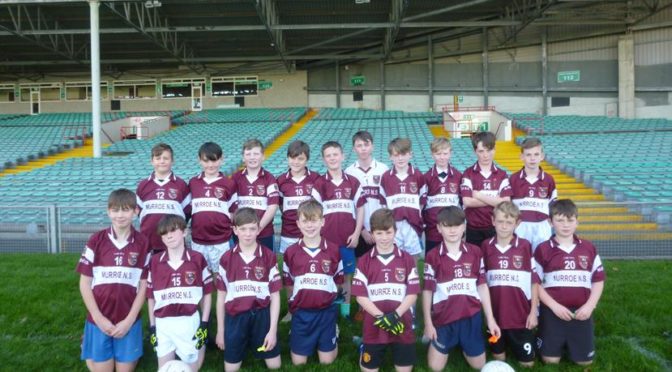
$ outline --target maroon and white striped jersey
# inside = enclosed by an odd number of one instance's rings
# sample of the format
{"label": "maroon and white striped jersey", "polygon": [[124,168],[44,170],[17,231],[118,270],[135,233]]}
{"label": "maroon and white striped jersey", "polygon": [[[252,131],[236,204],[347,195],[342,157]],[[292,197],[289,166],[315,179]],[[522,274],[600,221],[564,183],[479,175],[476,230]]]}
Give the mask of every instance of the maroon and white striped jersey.
{"label": "maroon and white striped jersey", "polygon": [[191,222],[191,237],[194,242],[203,245],[214,245],[228,242],[232,234],[230,207],[236,201],[232,199],[235,193],[235,186],[232,180],[220,172],[217,178],[209,182],[205,178],[203,172],[189,181],[189,187],[191,194],[191,211],[192,215]]}
{"label": "maroon and white striped jersey", "polygon": [[575,309],[584,305],[590,296],[593,283],[605,280],[606,275],[604,271],[601,259],[592,243],[574,236],[573,247],[563,247],[559,245],[554,236],[549,240],[540,244],[535,251],[534,256],[538,264],[536,269],[545,290],[555,301],[570,309]]}
{"label": "maroon and white striped jersey", "polygon": [[298,238],[302,236],[296,222],[298,218],[297,211],[299,205],[303,202],[312,198],[311,193],[319,174],[306,169],[305,175],[299,179],[292,178],[291,169],[281,175],[277,178],[280,200],[280,205],[282,213],[282,222],[281,237]]}
{"label": "maroon and white striped jersey", "polygon": [[[147,238],[131,227],[131,232],[126,242],[118,242],[112,227],[94,233],[89,239],[77,265],[76,271],[85,276],[92,277],[92,290],[97,306],[103,315],[115,324],[126,318],[136,297],[140,281],[147,278],[147,269],[149,261],[149,242]],[[87,319],[93,323],[94,321],[90,313],[87,313]]]}
{"label": "maroon and white striped jersey", "polygon": [[339,247],[335,244],[322,239],[317,247],[307,247],[302,239],[288,247],[283,257],[283,278],[285,286],[293,286],[293,291],[289,299],[289,308],[292,313],[299,309],[309,309],[313,310],[324,309],[332,304],[337,294],[337,285],[342,285],[344,280],[343,271],[343,264],[340,258]]}
{"label": "maroon and white striped jersey", "polygon": [[216,284],[218,291],[226,291],[225,304],[225,311],[227,315],[234,316],[247,311],[264,308],[270,306],[270,295],[280,290],[282,285],[275,254],[258,244],[252,257],[244,256],[239,245],[226,252],[220,260],[219,273]]}
{"label": "maroon and white striped jersey", "polygon": [[467,243],[462,243],[459,252],[455,255],[451,255],[443,242],[435,249],[431,250],[426,257],[424,269],[424,289],[433,292],[431,315],[434,326],[442,326],[474,315],[481,310],[480,296],[477,290],[478,286],[486,283],[484,266],[481,251],[477,246]]}
{"label": "maroon and white striped jersey", "polygon": [[190,316],[197,312],[199,304],[204,295],[211,293],[213,289],[212,278],[205,259],[201,254],[193,250],[185,249],[180,262],[176,263],[169,261],[169,255],[167,251],[155,254],[151,257],[148,279],[147,297],[155,301],[153,312],[155,317],[159,318],[181,316]]}
{"label": "maroon and white striped jersey", "polygon": [[[353,278],[352,287],[352,295],[358,297],[367,297],[375,304],[378,309],[384,313],[394,312],[407,295],[417,295],[420,291],[419,278],[414,258],[410,255],[395,246],[392,254],[384,258],[375,247],[358,259],[356,271]],[[395,336],[374,325],[375,318],[369,312],[364,312],[363,329],[363,342],[367,344],[413,343],[415,338],[411,324],[413,319],[409,310],[400,317],[406,326],[403,334]]]}
{"label": "maroon and white striped jersey", "polygon": [[457,169],[449,164],[445,177],[440,177],[440,173],[434,165],[429,171],[424,174],[424,178],[426,186],[426,193],[422,196],[424,207],[423,214],[423,218],[425,225],[426,240],[438,242],[442,240],[442,237],[438,231],[437,227],[437,217],[440,210],[445,207],[452,206],[461,206],[460,191],[460,186],[462,175]]}
{"label": "maroon and white striped jersey", "polygon": [[[512,193],[506,172],[492,164],[489,175],[487,178],[481,173],[482,171],[478,163],[468,168],[463,172],[460,194],[462,198],[467,197],[472,197],[474,191],[479,191],[484,192],[493,197],[510,197]],[[477,229],[483,229],[492,227],[493,206],[485,206],[483,207],[469,208],[465,208],[465,212],[468,226]]]}
{"label": "maroon and white striped jersey", "polygon": [[395,168],[393,168],[383,174],[380,188],[382,203],[386,205],[393,213],[396,222],[406,220],[420,236],[424,228],[422,217],[421,195],[425,194],[425,185],[424,176],[420,171],[409,164],[407,172],[404,177],[400,177]]}
{"label": "maroon and white striped jersey", "polygon": [[514,234],[511,243],[505,247],[498,246],[496,237],[483,241],[481,248],[485,265],[486,277],[489,289],[494,317],[501,329],[520,329],[525,328],[527,319],[531,309],[532,285],[541,282],[535,270],[536,262],[532,256],[532,249],[530,244],[527,240],[520,238]]}
{"label": "maroon and white striped jersey", "polygon": [[157,251],[165,250],[165,246],[162,241],[156,230],[159,222],[164,215],[178,215],[188,219],[190,212],[191,197],[188,186],[183,180],[172,173],[165,180],[158,180],[153,172],[148,178],[141,181],[138,185],[136,192],[137,204],[140,209],[140,213],[139,217],[140,221],[141,231],[149,240],[150,244],[150,249]]}
{"label": "maroon and white striped jersey", "polygon": [[348,174],[356,177],[359,182],[362,189],[362,194],[365,199],[364,210],[364,228],[371,232],[370,221],[371,214],[381,208],[380,187],[382,176],[388,169],[387,165],[372,159],[369,169],[364,170],[357,160],[344,171]]}
{"label": "maroon and white striped jersey", "polygon": [[549,209],[550,205],[558,196],[556,186],[553,177],[541,169],[536,177],[531,183],[527,176],[524,168],[511,175],[509,180],[512,191],[511,201],[521,210],[521,221],[530,222],[538,222],[547,220],[549,217]]}
{"label": "maroon and white striped jersey", "polygon": [[[248,207],[254,209],[261,220],[269,205],[275,205],[279,204],[279,197],[278,188],[275,177],[264,169],[261,168],[256,178],[253,179],[248,176],[247,168],[235,172],[232,176],[235,185],[236,193],[235,197],[237,201],[233,209]],[[258,238],[264,238],[269,236],[273,236],[273,223],[271,222],[264,227],[260,232]]]}
{"label": "maroon and white striped jersey", "polygon": [[341,181],[337,185],[328,172],[324,175],[319,177],[316,181],[312,191],[312,197],[322,204],[324,210],[325,222],[320,235],[327,240],[339,245],[339,247],[347,245],[347,238],[354,232],[356,225],[356,209],[363,206],[365,202],[359,182],[356,178],[343,172]]}

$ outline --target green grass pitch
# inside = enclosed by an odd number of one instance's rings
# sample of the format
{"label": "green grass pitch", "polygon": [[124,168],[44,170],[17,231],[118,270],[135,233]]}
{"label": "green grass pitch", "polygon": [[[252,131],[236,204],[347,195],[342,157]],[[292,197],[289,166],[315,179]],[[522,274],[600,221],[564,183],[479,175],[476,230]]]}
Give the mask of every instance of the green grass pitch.
{"label": "green grass pitch", "polygon": [[[78,274],[74,271],[79,255],[3,254],[0,269],[0,297],[2,304],[0,315],[0,370],[23,371],[85,371],[85,364],[79,360],[79,347],[85,316],[85,308],[78,292]],[[607,274],[606,288],[595,314],[597,354],[595,362],[588,370],[601,371],[653,371],[672,370],[672,261],[606,261],[605,266]],[[284,371],[358,371],[358,351],[351,338],[359,334],[360,324],[340,321],[341,335],[338,360],[332,366],[320,366],[313,357],[307,366],[300,368],[291,367],[288,346],[288,326],[283,324],[279,329]],[[208,346],[203,371],[222,371],[223,354],[213,346]],[[145,341],[145,354],[138,366],[138,371],[156,371],[156,358]],[[452,352],[446,369],[453,371],[470,371],[459,352]],[[544,366],[538,361],[534,370],[557,371],[579,371],[583,369],[564,362],[558,366]],[[415,371],[426,371],[426,346],[417,343],[418,361]],[[265,370],[263,363],[249,358],[242,364],[245,370]],[[380,370],[394,370],[389,360]],[[515,369],[521,368],[512,360],[508,360]],[[142,310],[143,319],[147,319],[146,310]],[[287,310],[284,304],[282,314]]]}

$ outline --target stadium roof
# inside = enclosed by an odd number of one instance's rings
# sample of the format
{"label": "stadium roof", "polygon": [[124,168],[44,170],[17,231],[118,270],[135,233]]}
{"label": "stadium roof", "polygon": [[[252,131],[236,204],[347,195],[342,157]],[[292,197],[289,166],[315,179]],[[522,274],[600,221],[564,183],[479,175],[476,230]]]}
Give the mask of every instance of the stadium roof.
{"label": "stadium roof", "polygon": [[[672,6],[672,0],[462,0],[458,1],[414,0],[159,0],[121,1],[100,1],[101,66],[104,73],[153,68],[178,68],[199,73],[225,72],[232,73],[283,68],[289,70],[331,64],[337,61],[388,60],[393,51],[427,43],[429,36],[435,41],[448,40],[494,28],[502,29],[506,45],[515,44],[517,34],[530,26],[603,26],[623,32],[654,14]],[[83,0],[1,0],[0,5],[0,74],[8,74],[89,71],[90,11],[88,2]]]}

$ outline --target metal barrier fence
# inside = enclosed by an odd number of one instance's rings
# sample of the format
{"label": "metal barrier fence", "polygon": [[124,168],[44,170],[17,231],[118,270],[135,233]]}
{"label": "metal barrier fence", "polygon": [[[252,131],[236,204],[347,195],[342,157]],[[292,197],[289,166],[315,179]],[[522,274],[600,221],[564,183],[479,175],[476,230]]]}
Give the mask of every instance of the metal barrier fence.
{"label": "metal barrier fence", "polygon": [[[672,258],[672,202],[645,203],[627,202],[577,202],[579,209],[579,226],[578,235],[594,243],[602,257],[613,258]],[[77,253],[81,252],[91,234],[109,226],[105,205],[51,205],[40,207],[17,205],[0,205],[0,253]],[[276,226],[276,233],[281,230]],[[136,229],[138,224],[136,219],[135,223]]]}

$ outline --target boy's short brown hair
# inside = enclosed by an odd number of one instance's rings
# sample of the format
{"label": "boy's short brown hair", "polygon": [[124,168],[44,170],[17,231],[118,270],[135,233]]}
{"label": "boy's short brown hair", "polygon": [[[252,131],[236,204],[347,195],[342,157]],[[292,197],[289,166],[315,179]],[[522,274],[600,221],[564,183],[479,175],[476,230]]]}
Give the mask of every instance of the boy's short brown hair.
{"label": "boy's short brown hair", "polygon": [[241,208],[236,211],[233,216],[232,223],[233,221],[233,226],[238,227],[248,224],[253,223],[259,225],[260,220],[255,210],[246,206],[245,208]]}
{"label": "boy's short brown hair", "polygon": [[354,145],[357,140],[361,140],[360,141],[373,143],[373,136],[367,131],[358,131],[353,135],[352,140],[352,144]]}
{"label": "boy's short brown hair", "polygon": [[223,152],[221,148],[217,143],[211,142],[207,142],[202,144],[198,152],[199,159],[206,161],[216,161],[223,158]]}
{"label": "boy's short brown hair", "polygon": [[411,141],[407,138],[401,138],[397,137],[391,141],[388,145],[388,152],[390,155],[397,154],[407,154],[411,152]]}
{"label": "boy's short brown hair", "polygon": [[382,231],[386,231],[393,227],[396,232],[396,225],[392,209],[382,208],[377,210],[372,214],[370,218],[371,232],[378,230]]}
{"label": "boy's short brown hair", "polygon": [[578,208],[572,200],[568,199],[560,199],[550,204],[550,217],[552,220],[554,216],[563,216],[569,218],[573,217],[578,218]]}
{"label": "boy's short brown hair", "polygon": [[255,138],[253,139],[249,139],[244,142],[242,148],[242,152],[243,154],[246,150],[250,150],[259,147],[263,153],[264,149],[264,146],[261,141]]}
{"label": "boy's short brown hair", "polygon": [[505,201],[500,203],[494,208],[493,213],[493,218],[497,212],[498,212],[504,215],[504,217],[514,218],[517,222],[520,218],[521,212],[517,206],[513,202],[509,201]]}
{"label": "boy's short brown hair", "polygon": [[533,137],[528,137],[523,140],[523,141],[521,145],[521,153],[523,153],[525,149],[526,150],[539,146],[542,150],[543,152],[543,147],[542,142],[539,138]]}
{"label": "boy's short brown hair", "polygon": [[496,142],[496,138],[494,134],[490,132],[479,132],[475,133],[471,136],[472,146],[475,151],[480,141],[484,147],[489,150],[494,150]]}
{"label": "boy's short brown hair", "polygon": [[432,153],[436,153],[442,150],[446,149],[450,149],[453,147],[452,146],[449,139],[444,137],[437,137],[435,138],[434,138],[430,145],[430,149]]}
{"label": "boy's short brown hair", "polygon": [[171,146],[165,143],[159,143],[155,145],[154,145],[151,150],[152,157],[157,157],[161,155],[166,151],[170,153],[171,159],[173,158],[173,150]]}
{"label": "boy's short brown hair", "polygon": [[157,227],[157,232],[160,237],[166,234],[174,231],[178,229],[185,232],[187,225],[185,219],[178,215],[169,214],[171,215],[166,215],[162,217]]}
{"label": "boy's short brown hair", "polygon": [[121,188],[111,192],[108,198],[108,209],[118,208],[123,209],[135,209],[137,206],[137,199],[135,193],[125,188]]}
{"label": "boy's short brown hair", "polygon": [[454,206],[450,206],[444,208],[440,210],[437,216],[437,225],[448,227],[463,225],[466,221],[465,213],[460,207]]}
{"label": "boy's short brown hair", "polygon": [[307,220],[318,220],[323,218],[323,208],[321,204],[314,199],[310,199],[303,202],[298,206],[297,211],[297,218],[302,216]]}
{"label": "boy's short brown hair", "polygon": [[342,154],[343,150],[343,149],[340,143],[336,141],[329,141],[325,143],[324,143],[321,148],[321,152],[322,156],[324,156],[324,152],[326,149],[331,147],[339,149],[341,152]]}
{"label": "boy's short brown hair", "polygon": [[288,146],[287,157],[291,158],[295,158],[301,155],[301,154],[305,154],[307,160],[311,159],[310,158],[310,148],[308,144],[300,140],[297,140],[293,142]]}

